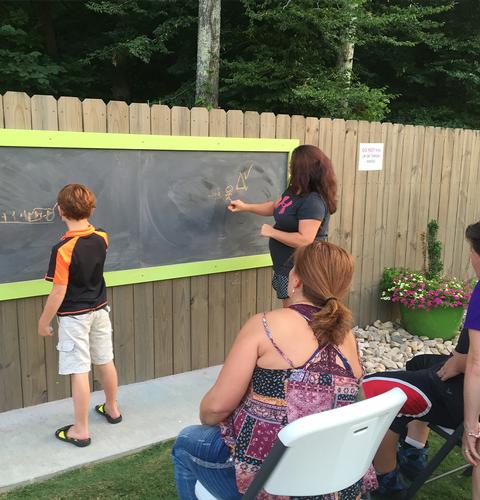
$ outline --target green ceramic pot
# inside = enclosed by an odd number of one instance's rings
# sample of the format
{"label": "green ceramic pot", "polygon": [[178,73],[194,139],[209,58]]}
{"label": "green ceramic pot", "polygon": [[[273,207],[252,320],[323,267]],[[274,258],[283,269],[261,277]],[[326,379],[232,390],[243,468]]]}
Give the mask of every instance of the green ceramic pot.
{"label": "green ceramic pot", "polygon": [[444,307],[434,308],[429,311],[414,309],[409,309],[400,304],[400,311],[403,327],[410,333],[419,336],[426,336],[432,339],[437,338],[442,338],[445,340],[450,340],[458,333],[459,327],[463,317],[464,311],[463,307],[453,308]]}

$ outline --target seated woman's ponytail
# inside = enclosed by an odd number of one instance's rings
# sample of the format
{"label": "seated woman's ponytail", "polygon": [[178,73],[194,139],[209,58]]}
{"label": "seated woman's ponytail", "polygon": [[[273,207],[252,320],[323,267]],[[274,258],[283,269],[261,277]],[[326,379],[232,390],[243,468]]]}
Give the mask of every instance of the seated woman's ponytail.
{"label": "seated woman's ponytail", "polygon": [[341,344],[352,325],[352,313],[341,301],[350,286],[353,274],[353,257],[343,249],[333,244],[326,242],[315,241],[310,245],[297,249],[294,255],[295,272],[302,281],[304,296],[315,305],[321,308],[319,312],[313,315],[310,325],[317,339],[320,344],[330,343],[336,345]]}

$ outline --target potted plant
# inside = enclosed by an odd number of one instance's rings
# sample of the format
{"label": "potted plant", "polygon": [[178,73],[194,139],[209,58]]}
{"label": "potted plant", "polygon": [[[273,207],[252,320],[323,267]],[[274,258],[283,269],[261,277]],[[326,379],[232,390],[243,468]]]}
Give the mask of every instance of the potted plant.
{"label": "potted plant", "polygon": [[381,299],[399,304],[402,323],[404,328],[412,334],[434,338],[452,339],[457,333],[465,310],[469,302],[473,283],[442,275],[443,265],[441,261],[441,243],[437,240],[438,224],[433,220],[428,223],[427,235],[422,234],[422,240],[424,263],[422,271],[415,271],[404,268],[386,268],[383,273],[381,287]]}

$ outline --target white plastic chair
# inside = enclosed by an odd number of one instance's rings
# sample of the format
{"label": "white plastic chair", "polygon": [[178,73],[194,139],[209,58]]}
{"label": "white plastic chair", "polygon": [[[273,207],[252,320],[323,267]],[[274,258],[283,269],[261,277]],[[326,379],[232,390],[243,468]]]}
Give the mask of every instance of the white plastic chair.
{"label": "white plastic chair", "polygon": [[[289,496],[310,496],[326,494],[344,489],[354,484],[365,475],[381,442],[393,420],[406,400],[406,396],[401,389],[395,388],[383,394],[346,406],[300,418],[286,426],[279,432],[278,439],[243,497],[244,500],[254,500],[263,487],[269,494]],[[201,483],[197,481],[195,491],[198,500],[222,500],[211,495]]]}

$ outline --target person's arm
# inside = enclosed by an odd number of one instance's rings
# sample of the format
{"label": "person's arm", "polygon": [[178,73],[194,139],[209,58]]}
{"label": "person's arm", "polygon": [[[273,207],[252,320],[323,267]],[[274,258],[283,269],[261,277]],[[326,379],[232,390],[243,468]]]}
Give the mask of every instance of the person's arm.
{"label": "person's arm", "polygon": [[477,445],[480,434],[479,415],[480,417],[480,392],[478,389],[480,382],[480,330],[469,329],[469,337],[470,345],[467,357],[464,386],[464,426],[465,428],[462,447],[465,459],[471,464],[475,466],[480,463],[480,455],[477,449]]}
{"label": "person's arm", "polygon": [[272,216],[274,211],[275,205],[280,199],[275,200],[257,204],[247,203],[240,200],[231,200],[227,208],[232,212],[248,212],[263,216]]}
{"label": "person's arm", "polygon": [[41,336],[52,336],[53,334],[50,324],[53,318],[57,312],[64,299],[66,293],[67,285],[54,284],[38,322],[38,334]]}
{"label": "person's arm", "polygon": [[223,367],[214,385],[203,398],[200,405],[200,421],[206,425],[215,425],[219,423],[231,414],[239,404],[248,389],[258,357],[259,336],[255,333],[262,328],[260,314],[249,319],[239,332],[227,357]]}
{"label": "person's arm", "polygon": [[321,224],[321,220],[311,219],[299,220],[299,228],[298,232],[285,232],[274,228],[270,225],[264,223],[261,228],[261,235],[267,237],[272,238],[292,248],[296,248],[308,245],[314,241]]}
{"label": "person's arm", "polygon": [[456,376],[460,374],[465,373],[467,360],[467,354],[463,354],[456,351],[454,351],[452,356],[447,360],[437,373],[441,380],[445,381]]}

